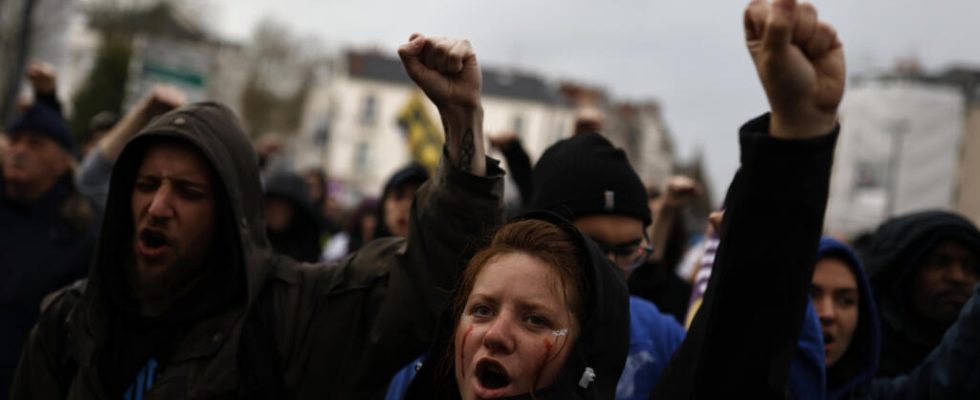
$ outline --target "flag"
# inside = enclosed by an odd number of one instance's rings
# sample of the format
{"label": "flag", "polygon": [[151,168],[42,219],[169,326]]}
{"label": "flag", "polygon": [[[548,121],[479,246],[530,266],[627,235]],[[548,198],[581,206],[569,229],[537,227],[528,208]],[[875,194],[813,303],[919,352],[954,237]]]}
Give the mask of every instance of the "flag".
{"label": "flag", "polygon": [[444,136],[441,130],[429,116],[426,107],[426,100],[417,90],[411,96],[398,115],[398,124],[402,128],[412,159],[433,172],[437,166],[440,158],[444,142]]}

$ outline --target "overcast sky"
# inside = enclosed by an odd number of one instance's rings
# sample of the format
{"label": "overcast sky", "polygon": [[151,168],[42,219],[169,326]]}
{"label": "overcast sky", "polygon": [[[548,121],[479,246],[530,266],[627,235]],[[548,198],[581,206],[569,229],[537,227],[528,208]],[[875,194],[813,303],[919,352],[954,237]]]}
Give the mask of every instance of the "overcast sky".
{"label": "overcast sky", "polygon": [[[246,40],[256,22],[268,16],[290,27],[297,34],[318,40],[321,46],[331,51],[350,46],[368,46],[393,50],[413,32],[470,39],[483,65],[519,67],[552,79],[570,79],[604,87],[618,99],[657,99],[663,106],[667,123],[683,158],[698,148],[704,150],[716,196],[724,191],[738,165],[737,126],[768,108],[745,47],[741,25],[742,11],[748,0],[622,0],[604,1],[566,0],[408,0],[212,0],[209,7],[216,17],[215,31],[231,39]],[[821,18],[835,25],[844,43],[850,76],[888,69],[897,58],[917,56],[927,70],[939,70],[952,65],[980,66],[980,0],[815,0]]]}

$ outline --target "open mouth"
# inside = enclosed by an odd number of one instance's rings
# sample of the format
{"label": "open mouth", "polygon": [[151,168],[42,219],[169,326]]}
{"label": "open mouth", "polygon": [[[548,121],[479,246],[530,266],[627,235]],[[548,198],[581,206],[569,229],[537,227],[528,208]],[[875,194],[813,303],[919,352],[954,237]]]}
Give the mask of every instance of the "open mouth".
{"label": "open mouth", "polygon": [[141,231],[139,238],[142,245],[146,248],[150,250],[156,250],[169,245],[169,241],[167,240],[166,236],[159,232],[147,229]]}
{"label": "open mouth", "polygon": [[823,337],[823,341],[825,349],[830,347],[834,342],[834,338],[833,335],[828,334],[824,334]]}
{"label": "open mouth", "polygon": [[507,372],[500,363],[490,360],[481,360],[477,365],[475,374],[481,386],[490,389],[499,389],[505,387],[511,383],[511,380]]}

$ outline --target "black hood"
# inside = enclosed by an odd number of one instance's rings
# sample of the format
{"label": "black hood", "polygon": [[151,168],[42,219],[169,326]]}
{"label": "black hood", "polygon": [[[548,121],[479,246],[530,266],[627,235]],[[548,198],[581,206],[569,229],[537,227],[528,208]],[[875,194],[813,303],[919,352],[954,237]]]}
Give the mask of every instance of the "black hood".
{"label": "black hood", "polygon": [[[944,211],[923,211],[891,219],[883,223],[875,233],[867,258],[868,271],[882,318],[886,344],[882,351],[889,351],[887,342],[901,342],[909,354],[925,355],[936,345],[912,315],[908,302],[910,295],[910,284],[916,268],[938,243],[944,240],[957,240],[975,252],[980,253],[980,231],[968,220],[957,214]],[[882,374],[890,374],[891,363],[882,362]],[[914,358],[922,357],[909,355]]]}
{"label": "black hood", "polygon": [[944,240],[957,240],[976,252],[980,252],[980,231],[968,220],[957,214],[944,211],[924,211],[891,219],[883,223],[875,233],[868,256],[867,265],[872,284],[879,300],[878,304],[888,323],[908,323],[904,302],[908,295],[906,285],[915,269],[929,253],[935,245]]}
{"label": "black hood", "polygon": [[[629,321],[629,296],[628,289],[621,275],[596,245],[569,222],[560,216],[547,212],[534,212],[518,217],[515,221],[532,219],[545,221],[556,225],[567,232],[581,252],[588,282],[589,292],[585,318],[581,325],[582,331],[554,384],[535,392],[536,399],[612,399],[628,353],[630,332]],[[443,314],[432,352],[428,355],[428,360],[419,371],[406,397],[412,399],[437,399],[460,398],[451,367],[448,380],[439,380],[442,367],[439,361],[445,359],[445,353],[452,347],[453,317],[451,308]],[[594,374],[594,380],[583,387],[579,385],[587,369]],[[531,398],[530,393],[510,399],[522,399]]]}
{"label": "black hood", "polygon": [[429,179],[429,172],[421,165],[416,163],[412,163],[395,172],[385,184],[382,195],[378,202],[377,214],[377,222],[373,237],[375,239],[392,236],[385,223],[385,201],[393,189],[408,183],[415,183],[420,185]]}
{"label": "black hood", "polygon": [[185,143],[198,150],[210,164],[216,176],[216,206],[217,214],[214,250],[207,262],[214,275],[200,284],[200,288],[187,294],[195,301],[178,301],[175,306],[180,312],[170,313],[171,322],[185,322],[247,303],[251,304],[265,275],[265,263],[270,253],[270,245],[266,237],[262,196],[256,154],[233,113],[224,106],[213,103],[199,103],[185,106],[157,118],[128,142],[114,166],[99,242],[97,246],[87,288],[75,309],[84,314],[73,317],[86,336],[91,336],[96,350],[101,347],[111,319],[132,310],[134,301],[129,298],[123,270],[132,256],[133,225],[131,207],[131,199],[136,173],[149,146],[162,141]]}
{"label": "black hood", "polygon": [[269,238],[274,249],[279,253],[287,255],[299,261],[310,262],[318,261],[320,256],[320,245],[319,240],[322,224],[321,216],[316,211],[309,195],[309,190],[303,177],[293,172],[285,171],[278,171],[268,176],[265,182],[265,192],[267,196],[276,196],[284,199],[291,204],[294,210],[294,214],[290,224],[284,232],[268,232]]}

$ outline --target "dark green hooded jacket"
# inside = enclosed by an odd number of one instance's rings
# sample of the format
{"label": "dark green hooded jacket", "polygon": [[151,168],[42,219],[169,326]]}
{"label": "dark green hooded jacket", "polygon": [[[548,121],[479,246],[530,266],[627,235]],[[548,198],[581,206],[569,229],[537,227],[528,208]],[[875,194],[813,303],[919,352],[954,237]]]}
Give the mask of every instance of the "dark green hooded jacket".
{"label": "dark green hooded jacket", "polygon": [[[322,265],[302,264],[274,254],[267,240],[257,158],[236,117],[224,106],[206,103],[183,107],[159,118],[129,141],[114,169],[103,227],[88,282],[62,290],[48,306],[30,335],[15,378],[13,398],[111,399],[130,382],[140,383],[147,399],[278,398],[360,399],[380,396],[394,372],[428,347],[439,314],[446,306],[471,240],[500,223],[502,179],[497,163],[488,161],[488,177],[474,177],[442,163],[436,176],[419,190],[413,207],[409,239],[376,240],[337,264]],[[221,245],[211,256],[209,276],[170,312],[152,322],[140,318],[120,276],[131,253],[132,229],[130,200],[135,173],[149,144],[161,139],[188,143],[200,151],[216,171],[218,186],[219,227],[213,240]],[[138,379],[113,374],[126,368],[117,362],[147,349],[126,343],[162,343],[171,346],[154,374]],[[133,340],[161,334],[166,340]]]}

